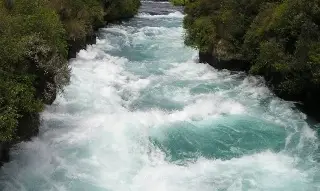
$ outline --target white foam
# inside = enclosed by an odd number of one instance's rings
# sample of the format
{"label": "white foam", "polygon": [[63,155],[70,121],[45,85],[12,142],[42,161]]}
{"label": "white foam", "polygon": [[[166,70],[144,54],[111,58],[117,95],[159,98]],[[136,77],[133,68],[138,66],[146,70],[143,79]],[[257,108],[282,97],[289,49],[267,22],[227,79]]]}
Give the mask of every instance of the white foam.
{"label": "white foam", "polygon": [[177,11],[176,12],[167,14],[168,15],[152,15],[145,13],[141,13],[136,17],[141,18],[152,19],[167,18],[183,18],[184,16],[181,12]]}
{"label": "white foam", "polygon": [[[102,36],[97,43],[78,53],[77,58],[71,61],[72,69],[71,83],[65,90],[64,94],[60,95],[52,106],[48,106],[42,114],[41,135],[30,142],[21,144],[13,154],[13,161],[5,165],[0,176],[0,184],[4,191],[27,190],[39,191],[46,190],[98,190],[135,191],[152,190],[156,191],[233,190],[278,190],[285,191],[316,190],[320,183],[315,181],[319,173],[319,164],[310,156],[317,149],[318,141],[316,132],[312,130],[304,120],[304,115],[292,109],[292,105],[273,96],[261,79],[254,77],[245,77],[240,73],[232,74],[227,71],[218,71],[207,65],[194,63],[197,51],[184,47],[181,26],[169,28],[148,26],[139,28],[114,25],[102,31]],[[165,152],[151,143],[152,136],[166,141],[167,134],[156,133],[164,128],[180,128],[170,124],[182,122],[195,123],[208,120],[212,122],[225,115],[235,115],[250,116],[279,125],[284,128],[287,134],[286,146],[280,152],[264,151],[240,156],[227,160],[202,157],[198,155],[191,161],[169,161]],[[127,69],[132,66],[141,67],[140,61],[133,62],[121,55],[116,56],[105,53],[110,50],[122,50],[117,41],[129,42],[128,46],[142,45],[158,46],[154,60],[143,60],[145,70],[160,62],[161,74],[150,74],[144,77]],[[183,107],[167,111],[159,107],[143,109],[137,108],[133,109],[129,106],[142,96],[145,89],[149,95],[179,103]],[[138,18],[159,19],[174,18],[178,19],[184,16],[179,12],[166,15],[139,15]],[[216,91],[192,92],[192,88],[207,84],[218,87]],[[310,155],[309,159],[302,155]]]}
{"label": "white foam", "polygon": [[170,4],[170,2],[166,1],[140,1],[143,3],[149,3],[162,4]]}
{"label": "white foam", "polygon": [[218,160],[214,160],[200,159],[194,163],[190,163],[185,166],[180,166],[164,162],[160,157],[157,165],[146,165],[135,177],[133,185],[134,190],[166,190],[170,191],[181,190],[234,190],[264,190],[285,189],[298,190],[307,186],[306,182],[308,178],[306,174],[295,168],[296,163],[294,158],[285,155],[277,154],[270,152],[265,152],[226,161]]}

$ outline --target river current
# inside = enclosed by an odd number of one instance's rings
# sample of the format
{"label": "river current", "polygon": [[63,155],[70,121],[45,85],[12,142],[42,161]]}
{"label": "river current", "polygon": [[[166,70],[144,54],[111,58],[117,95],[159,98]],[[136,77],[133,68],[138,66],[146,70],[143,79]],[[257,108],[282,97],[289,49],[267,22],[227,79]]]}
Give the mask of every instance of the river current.
{"label": "river current", "polygon": [[71,83],[52,105],[47,107],[42,114],[42,123],[39,136],[34,138],[31,142],[21,143],[11,152],[12,160],[0,170],[0,190],[7,191],[316,191],[320,190],[320,164],[319,135],[313,128],[314,124],[306,122],[307,116],[294,108],[294,103],[283,101],[272,94],[261,78],[248,76],[240,72],[218,71],[208,65],[197,63],[197,51],[183,45],[182,12],[165,2],[152,2],[144,1],[138,15],[134,18],[121,24],[114,24],[100,30],[97,44],[88,46],[86,50],[81,50],[76,58],[70,61],[72,72]]}

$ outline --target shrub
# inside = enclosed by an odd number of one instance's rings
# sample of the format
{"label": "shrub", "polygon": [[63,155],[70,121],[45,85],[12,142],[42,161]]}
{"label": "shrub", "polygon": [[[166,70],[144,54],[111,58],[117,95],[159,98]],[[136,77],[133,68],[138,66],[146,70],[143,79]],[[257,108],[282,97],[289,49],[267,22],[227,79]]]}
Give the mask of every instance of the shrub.
{"label": "shrub", "polygon": [[0,100],[0,142],[18,140],[17,133],[20,118],[24,116],[36,116],[32,114],[42,111],[44,104],[51,103],[55,98],[56,93],[63,90],[63,87],[69,82],[70,74],[70,70],[67,62],[68,52],[68,41],[82,39],[93,33],[95,28],[104,24],[104,17],[111,19],[116,19],[133,16],[137,11],[140,4],[140,0],[110,0],[108,5],[101,0],[16,0],[14,1],[0,1]]}
{"label": "shrub", "polygon": [[249,0],[196,0],[188,3],[185,9],[187,15],[184,20],[184,26],[186,30],[185,40],[186,44],[197,48],[202,52],[212,54],[219,59],[224,60],[243,60],[250,64],[251,68],[250,73],[263,75],[276,93],[289,99],[302,100],[306,100],[313,96],[318,95],[320,91],[320,65],[319,61],[320,23],[320,2],[317,0]]}
{"label": "shrub", "polygon": [[137,14],[139,6],[140,6],[140,0],[112,0],[109,2],[109,6],[106,9],[106,19],[107,21],[111,21],[119,19],[124,19],[129,18],[136,14]]}
{"label": "shrub", "polygon": [[171,3],[176,6],[182,6],[186,5],[189,1],[187,0],[170,0]]}

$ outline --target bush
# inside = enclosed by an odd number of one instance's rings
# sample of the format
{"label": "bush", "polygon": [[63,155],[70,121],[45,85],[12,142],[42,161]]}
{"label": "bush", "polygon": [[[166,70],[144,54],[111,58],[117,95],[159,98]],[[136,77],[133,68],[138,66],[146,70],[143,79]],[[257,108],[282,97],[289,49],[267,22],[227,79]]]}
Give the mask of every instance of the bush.
{"label": "bush", "polygon": [[83,39],[94,32],[94,29],[104,24],[104,17],[111,19],[116,19],[133,16],[137,11],[140,4],[140,0],[110,0],[108,5],[101,0],[20,0],[11,1],[10,0],[0,1],[0,101],[0,142],[18,140],[17,133],[20,120],[23,116],[36,116],[32,114],[42,111],[44,104],[49,104],[53,102],[58,91],[62,91],[64,86],[69,83],[70,71],[67,60],[68,56],[68,42],[79,39]]}
{"label": "bush", "polygon": [[304,1],[298,0],[244,0],[240,1],[234,0],[198,0],[189,2],[184,10],[187,14],[184,20],[184,26],[186,30],[185,40],[186,44],[197,48],[202,52],[212,54],[220,60],[243,60],[250,64],[251,68],[250,73],[263,75],[276,93],[285,98],[304,101],[320,92],[320,60],[319,56],[320,50],[319,46],[320,40],[320,2],[317,0]]}
{"label": "bush", "polygon": [[[186,6],[185,11],[187,15],[184,20],[184,27],[186,30],[186,44],[197,48],[201,51],[210,52],[208,53],[214,52],[218,58],[229,60],[230,59],[243,59],[244,55],[243,48],[244,37],[248,28],[258,12],[259,12],[260,5],[262,0],[244,0],[240,1],[232,0],[199,0],[197,1],[190,1]],[[204,26],[206,26],[207,30],[212,32],[206,33],[196,33]],[[211,40],[204,43],[201,39],[207,39]],[[206,22],[201,21],[206,17]],[[200,22],[202,23],[202,25],[196,24]],[[208,27],[212,28],[209,30]]]}
{"label": "bush", "polygon": [[170,0],[171,3],[176,6],[182,6],[186,5],[189,1],[187,0]]}
{"label": "bush", "polygon": [[1,23],[0,36],[0,77],[0,136],[0,141],[4,141],[16,139],[15,133],[19,118],[26,113],[40,112],[42,110],[44,97],[36,95],[38,84],[39,75],[45,75],[50,74],[54,76],[58,73],[65,73],[65,79],[53,79],[51,83],[59,84],[58,88],[62,88],[68,81],[68,69],[66,59],[66,50],[65,31],[55,11],[45,7],[44,1],[38,0],[32,1],[20,0],[16,0],[14,6],[9,12],[5,7],[2,1],[0,5],[0,19]]}
{"label": "bush", "polygon": [[104,10],[103,9],[102,1],[98,0],[53,0],[49,2],[48,7],[56,11],[60,16],[60,18],[66,30],[69,40],[72,40],[84,38],[88,34],[92,33],[95,26],[103,25]]}
{"label": "bush", "polygon": [[[318,1],[300,1],[296,0],[286,1],[280,3],[275,3],[267,9],[261,11],[247,33],[246,39],[247,47],[254,46],[261,46],[261,41],[270,43],[273,42],[278,44],[282,49],[277,49],[273,46],[269,48],[261,48],[255,50],[256,59],[252,56],[254,65],[260,65],[267,62],[270,67],[262,69],[259,73],[253,72],[253,74],[261,74],[263,71],[265,78],[275,85],[275,90],[284,95],[298,97],[304,97],[306,92],[311,92],[314,88],[320,86],[317,77],[320,73],[319,63],[317,59],[319,40],[320,40],[319,19],[320,10]],[[276,50],[278,51],[273,54],[273,61],[264,55]],[[279,68],[277,71],[281,77],[274,79],[275,73],[273,68]]]}
{"label": "bush", "polygon": [[106,19],[107,21],[111,21],[119,19],[126,19],[131,17],[136,14],[137,14],[139,6],[140,6],[140,0],[111,0],[109,3],[108,7],[106,9]]}

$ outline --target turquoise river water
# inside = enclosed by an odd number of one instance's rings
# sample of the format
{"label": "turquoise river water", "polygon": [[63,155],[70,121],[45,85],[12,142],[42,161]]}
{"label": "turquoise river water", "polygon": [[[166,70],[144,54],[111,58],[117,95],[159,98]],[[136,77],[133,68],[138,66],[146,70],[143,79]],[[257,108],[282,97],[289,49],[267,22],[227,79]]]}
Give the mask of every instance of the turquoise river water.
{"label": "turquoise river water", "polygon": [[314,129],[315,124],[307,122],[306,115],[297,110],[292,103],[284,101],[274,96],[260,78],[247,76],[245,74],[226,71],[218,71],[208,65],[196,63],[197,51],[184,46],[182,22],[184,15],[168,3],[144,2],[138,16],[120,25],[114,24],[100,30],[97,44],[88,46],[86,50],[81,50],[76,58],[70,61],[72,72],[71,83],[57,99],[52,106],[48,106],[42,114],[42,123],[39,136],[28,142],[19,144],[12,152],[12,160],[0,170],[0,190],[7,191],[316,191],[320,191],[320,164],[319,135]]}

